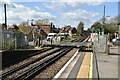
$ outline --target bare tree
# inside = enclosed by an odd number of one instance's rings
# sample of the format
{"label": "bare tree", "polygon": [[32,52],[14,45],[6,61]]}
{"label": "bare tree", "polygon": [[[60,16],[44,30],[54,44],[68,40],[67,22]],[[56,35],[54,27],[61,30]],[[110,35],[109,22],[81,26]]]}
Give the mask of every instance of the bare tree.
{"label": "bare tree", "polygon": [[51,24],[49,20],[47,19],[40,19],[36,21],[36,25],[50,25]]}

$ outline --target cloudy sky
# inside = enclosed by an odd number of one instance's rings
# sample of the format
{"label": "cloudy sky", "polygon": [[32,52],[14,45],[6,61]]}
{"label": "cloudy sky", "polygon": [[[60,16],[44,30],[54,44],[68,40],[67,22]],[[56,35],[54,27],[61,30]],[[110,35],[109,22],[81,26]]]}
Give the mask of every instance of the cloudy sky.
{"label": "cloudy sky", "polygon": [[96,0],[99,2],[96,2],[93,0],[91,2],[79,0],[45,0],[15,0],[0,0],[0,23],[3,23],[4,21],[4,11],[3,4],[6,3],[7,3],[7,13],[8,21],[7,21],[9,25],[16,24],[18,24],[22,22],[23,21],[31,20],[32,19],[36,20],[41,19],[48,19],[56,25],[56,27],[62,27],[66,25],[70,25],[76,27],[80,21],[84,22],[85,24],[85,29],[89,28],[93,23],[101,18],[102,18],[103,14],[103,10],[104,4],[106,7],[106,16],[110,16],[111,18],[118,15],[118,4],[117,0],[113,2],[114,1],[109,2],[111,1],[101,0]]}

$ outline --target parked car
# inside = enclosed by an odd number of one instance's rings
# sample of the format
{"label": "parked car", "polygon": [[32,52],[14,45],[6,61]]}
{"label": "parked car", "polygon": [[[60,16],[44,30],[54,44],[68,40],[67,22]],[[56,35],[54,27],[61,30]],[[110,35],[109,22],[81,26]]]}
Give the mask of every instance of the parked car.
{"label": "parked car", "polygon": [[58,34],[56,33],[49,33],[47,37],[47,41],[49,41]]}
{"label": "parked car", "polygon": [[114,38],[112,41],[113,45],[118,46],[120,46],[120,37],[117,37],[117,39]]}
{"label": "parked car", "polygon": [[60,33],[57,35],[62,37],[60,38],[63,39],[65,38],[65,33]]}

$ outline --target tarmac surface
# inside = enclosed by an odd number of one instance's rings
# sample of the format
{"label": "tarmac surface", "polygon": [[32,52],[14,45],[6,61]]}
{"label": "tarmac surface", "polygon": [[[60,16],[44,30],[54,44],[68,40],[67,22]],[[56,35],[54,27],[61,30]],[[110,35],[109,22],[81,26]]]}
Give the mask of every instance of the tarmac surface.
{"label": "tarmac surface", "polygon": [[120,68],[119,70],[120,66],[119,64],[120,60],[120,51],[119,53],[120,46],[118,47],[110,47],[110,48],[109,52],[110,50],[109,54],[101,53],[96,53],[97,60],[98,66],[99,77],[100,79],[105,78],[106,78],[113,79],[111,78],[118,79],[119,78],[120,80],[119,73]]}

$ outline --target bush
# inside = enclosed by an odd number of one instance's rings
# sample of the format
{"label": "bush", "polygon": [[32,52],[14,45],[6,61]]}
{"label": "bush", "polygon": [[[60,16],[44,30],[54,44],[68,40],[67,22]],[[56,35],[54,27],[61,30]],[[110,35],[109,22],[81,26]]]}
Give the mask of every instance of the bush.
{"label": "bush", "polygon": [[112,40],[113,39],[115,38],[115,34],[113,33],[112,33],[108,36],[110,37],[110,43]]}
{"label": "bush", "polygon": [[15,48],[15,40],[13,39],[11,40],[10,40],[4,43],[4,48],[2,49],[9,50],[14,50]]}

